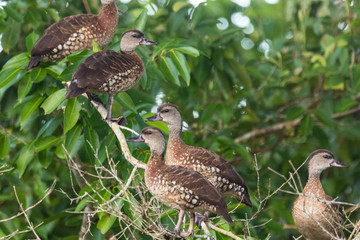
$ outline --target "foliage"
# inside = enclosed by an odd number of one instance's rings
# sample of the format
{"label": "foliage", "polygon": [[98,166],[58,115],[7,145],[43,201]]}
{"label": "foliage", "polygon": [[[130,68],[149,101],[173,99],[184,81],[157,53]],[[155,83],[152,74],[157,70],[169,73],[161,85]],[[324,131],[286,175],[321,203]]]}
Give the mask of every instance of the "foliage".
{"label": "foliage", "polygon": [[[232,213],[233,219],[247,219],[257,212],[259,197],[264,198],[284,183],[284,179],[269,171],[269,167],[287,176],[293,169],[288,160],[299,167],[311,151],[323,147],[334,152],[338,159],[349,165],[349,169],[332,170],[324,174],[323,185],[328,194],[350,203],[358,203],[360,196],[357,176],[360,153],[359,103],[360,95],[359,39],[360,23],[357,17],[360,11],[357,1],[300,1],[279,0],[277,4],[269,4],[261,0],[252,0],[250,6],[243,7],[231,1],[208,1],[195,6],[185,1],[132,1],[128,3],[117,2],[120,14],[118,31],[108,48],[118,51],[121,33],[126,29],[135,28],[143,30],[146,37],[159,43],[157,47],[139,47],[137,51],[143,60],[146,69],[140,83],[134,88],[115,97],[113,116],[123,115],[127,118],[128,126],[138,132],[146,125],[143,119],[161,103],[170,102],[180,107],[186,128],[183,137],[188,144],[205,147],[218,153],[230,162],[246,181],[255,207],[249,210],[242,205]],[[77,67],[92,51],[88,50],[71,55],[59,63],[45,63],[29,72],[25,70],[33,44],[49,25],[65,16],[99,10],[99,1],[19,1],[0,2],[0,26],[2,51],[0,55],[0,166],[1,181],[0,194],[1,220],[17,214],[19,206],[15,199],[13,185],[17,190],[19,199],[25,209],[41,199],[54,180],[58,180],[54,192],[27,214],[34,226],[44,222],[36,231],[43,239],[77,239],[83,215],[68,212],[81,211],[87,205],[86,198],[71,202],[64,192],[75,199],[76,193],[88,195],[96,200],[109,198],[120,191],[119,181],[107,181],[105,188],[97,193],[75,181],[68,167],[70,157],[81,161],[87,172],[95,174],[98,166],[109,166],[109,159],[116,161],[118,176],[125,184],[133,168],[125,159],[113,132],[85,97],[65,100],[64,82],[68,82]],[[267,200],[246,229],[240,221],[231,226],[226,224],[220,226],[240,236],[251,236],[255,239],[264,239],[269,235],[274,239],[286,239],[300,234],[292,228],[291,206],[296,196],[280,191]],[[106,211],[100,212],[91,228],[92,237],[98,239],[121,232],[124,239],[128,236],[147,239],[146,233],[138,230],[142,220],[135,209],[142,200],[136,189],[142,182],[143,172],[139,169],[130,188],[126,190],[127,201],[117,203],[123,215],[135,222],[133,227],[126,229],[122,222]],[[0,224],[0,238],[29,226],[23,216]],[[150,152],[144,145],[130,144],[132,155],[145,162]],[[166,211],[161,217],[162,225],[174,227],[168,216],[174,217],[175,213],[163,206]],[[32,232],[15,234],[14,239],[33,238]],[[306,180],[306,166],[299,170],[303,185]],[[90,184],[97,190],[98,179],[89,176]],[[234,209],[237,204],[230,198],[229,210]],[[236,19],[251,22],[239,27]],[[359,215],[356,211],[349,216],[355,222]],[[145,10],[149,7],[156,10],[154,16]],[[218,239],[230,239],[220,233],[216,233]],[[254,154],[256,154],[259,173],[254,164]],[[145,191],[145,199],[150,199],[150,194]],[[133,134],[123,131],[128,138]],[[100,96],[105,102],[107,96]],[[163,129],[165,125],[155,124]],[[261,178],[257,182],[257,172]],[[291,190],[287,185],[283,189]],[[11,171],[2,172],[5,168]]]}

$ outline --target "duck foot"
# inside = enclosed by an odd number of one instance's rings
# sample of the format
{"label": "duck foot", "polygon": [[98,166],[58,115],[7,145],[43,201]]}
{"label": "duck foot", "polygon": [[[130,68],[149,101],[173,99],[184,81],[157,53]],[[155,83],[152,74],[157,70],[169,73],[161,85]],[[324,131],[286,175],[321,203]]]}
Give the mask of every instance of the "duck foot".
{"label": "duck foot", "polygon": [[188,231],[180,233],[180,237],[187,238],[191,236],[194,236],[194,231],[192,230],[193,231]]}
{"label": "duck foot", "polygon": [[121,116],[117,118],[112,118],[108,120],[107,118],[106,121],[109,121],[117,123],[119,125],[120,125],[124,126],[128,124],[127,119],[123,116]]}
{"label": "duck foot", "polygon": [[209,212],[207,211],[208,212],[203,213],[205,214],[195,213],[195,222],[199,229],[201,229],[201,224],[202,222],[206,222],[207,221],[209,216]]}
{"label": "duck foot", "polygon": [[106,107],[105,103],[104,105],[103,103],[99,97],[98,95],[92,93],[88,93],[88,91],[86,94],[88,98],[88,99],[91,103],[92,101],[97,103],[98,104],[102,105],[105,109]]}

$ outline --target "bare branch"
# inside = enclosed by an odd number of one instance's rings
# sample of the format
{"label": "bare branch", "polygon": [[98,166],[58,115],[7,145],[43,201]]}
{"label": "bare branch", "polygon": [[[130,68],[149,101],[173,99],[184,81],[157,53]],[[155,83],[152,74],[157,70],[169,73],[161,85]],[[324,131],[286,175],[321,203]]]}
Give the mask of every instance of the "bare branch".
{"label": "bare branch", "polygon": [[23,208],[22,204],[19,199],[17,194],[15,186],[13,186],[16,199],[19,205],[20,210],[24,215],[31,231],[32,231],[36,238],[36,239],[40,240],[40,239],[35,230],[33,225],[30,221],[24,209]]}
{"label": "bare branch", "polygon": [[56,184],[56,180],[54,180],[51,186],[47,191],[43,198],[38,201],[38,202],[24,210],[19,212],[19,213],[9,218],[5,219],[1,219],[0,222],[6,222],[11,220],[17,217],[22,215],[30,210],[34,208],[38,205],[49,195],[50,195],[54,188]]}

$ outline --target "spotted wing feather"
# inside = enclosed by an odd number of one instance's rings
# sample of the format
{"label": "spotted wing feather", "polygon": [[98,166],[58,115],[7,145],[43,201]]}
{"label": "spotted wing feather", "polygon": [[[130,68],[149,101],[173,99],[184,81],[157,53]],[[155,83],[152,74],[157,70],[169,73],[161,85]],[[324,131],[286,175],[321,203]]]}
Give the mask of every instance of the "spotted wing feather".
{"label": "spotted wing feather", "polygon": [[[136,58],[131,55],[118,53],[114,51],[110,50],[98,52],[89,57],[80,65],[78,69],[73,76],[73,79],[77,79],[77,86],[80,88],[88,88],[97,89],[108,79],[120,73],[124,73],[123,78],[126,78],[126,71],[134,66],[139,63]],[[142,72],[144,68],[140,67],[139,71]]]}
{"label": "spotted wing feather", "polygon": [[98,21],[98,16],[90,14],[80,14],[66,17],[55,23],[46,29],[43,35],[37,41],[32,49],[31,56],[39,56],[44,55],[49,53],[60,44],[64,43],[69,39],[72,34],[77,32],[80,28],[90,26]]}
{"label": "spotted wing feather", "polygon": [[216,167],[220,169],[220,171],[219,175],[227,179],[231,182],[236,184],[244,188],[245,189],[243,202],[247,205],[251,207],[252,205],[248,194],[248,190],[246,184],[244,180],[234,169],[226,160],[222,158],[218,155],[206,149],[192,146],[188,146],[187,150],[190,156],[191,156],[195,159],[199,159],[200,162],[206,166],[212,166]]}
{"label": "spotted wing feather", "polygon": [[185,188],[192,190],[193,194],[198,196],[200,200],[203,200],[209,204],[217,207],[216,211],[219,215],[223,216],[225,220],[231,223],[232,221],[228,213],[226,203],[224,199],[220,193],[216,189],[213,185],[200,174],[194,171],[180,166],[170,165],[166,165],[162,171],[165,173],[165,178],[170,182],[174,181],[179,184]]}

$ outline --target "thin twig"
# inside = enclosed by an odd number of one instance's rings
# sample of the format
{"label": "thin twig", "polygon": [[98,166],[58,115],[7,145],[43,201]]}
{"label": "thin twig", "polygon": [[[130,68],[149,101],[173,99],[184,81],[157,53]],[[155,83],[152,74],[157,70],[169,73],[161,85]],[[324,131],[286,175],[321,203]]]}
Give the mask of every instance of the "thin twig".
{"label": "thin twig", "polygon": [[14,187],[13,187],[16,199],[19,205],[20,210],[24,215],[25,218],[28,224],[30,229],[33,233],[35,235],[36,239],[40,240],[40,238],[37,234],[35,230],[33,225],[29,219],[25,211],[24,210],[23,205],[20,201],[17,194],[15,185]]}
{"label": "thin twig", "polygon": [[17,217],[22,215],[28,211],[34,208],[42,202],[53,190],[56,184],[56,180],[54,180],[51,186],[47,191],[43,198],[38,201],[38,202],[24,210],[19,212],[19,213],[9,218],[5,219],[1,219],[0,222],[0,223],[2,222],[6,222],[16,218]]}

